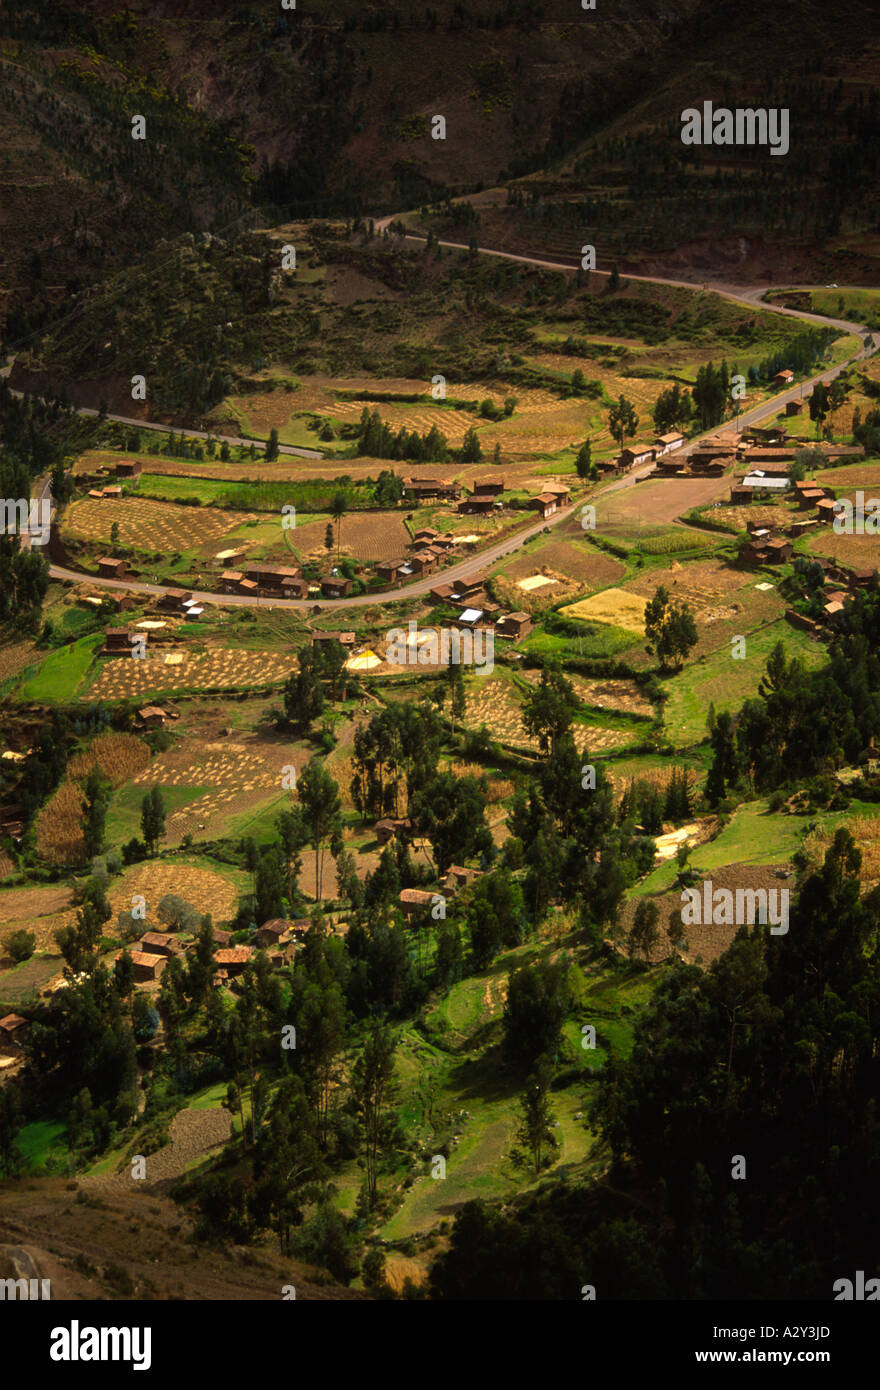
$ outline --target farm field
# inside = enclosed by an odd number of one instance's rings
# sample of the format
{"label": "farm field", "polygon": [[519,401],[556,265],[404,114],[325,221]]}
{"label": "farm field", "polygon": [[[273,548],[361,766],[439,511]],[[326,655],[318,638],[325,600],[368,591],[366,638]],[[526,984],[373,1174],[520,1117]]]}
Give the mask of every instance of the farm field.
{"label": "farm field", "polygon": [[[343,518],[340,531],[340,553],[368,563],[401,558],[407,553],[411,538],[399,511],[360,513],[351,511]],[[335,560],[337,528],[334,524],[334,548],[330,553],[324,547],[327,519],[316,520],[309,519],[289,533],[290,547],[300,559],[325,560],[329,553]]]}
{"label": "farm field", "polygon": [[158,756],[121,791],[111,804],[110,821],[114,836],[122,841],[139,832],[140,803],[147,788],[161,786],[168,808],[166,844],[176,844],[186,835],[208,840],[236,833],[237,823],[257,813],[268,802],[278,801],[278,812],[291,801],[291,791],[282,791],[282,775],[291,766],[301,771],[307,759],[302,747],[253,737],[237,737],[221,740],[189,738]]}
{"label": "farm field", "polygon": [[865,569],[880,567],[880,534],[836,534],[831,526],[827,526],[808,537],[806,544],[807,552],[831,559],[848,568]]}
{"label": "farm field", "polygon": [[239,687],[262,686],[282,682],[295,666],[295,656],[274,650],[263,651],[238,648],[210,648],[202,652],[187,650],[148,650],[144,659],[109,658],[104,661],[97,675],[81,698],[117,700],[144,696],[150,692],[186,690],[234,689]]}
{"label": "farm field", "polygon": [[169,894],[178,896],[201,913],[211,915],[215,925],[219,927],[233,919],[238,907],[239,893],[245,885],[248,876],[234,869],[219,870],[207,861],[185,861],[175,858],[173,863],[154,858],[133,866],[111,884],[108,895],[114,914],[130,911],[132,895],[142,895],[146,901],[146,922],[157,923],[156,910],[162,898]]}
{"label": "farm field", "polygon": [[[706,720],[710,703],[714,704],[716,712],[737,710],[746,699],[756,695],[759,682],[763,676],[767,658],[777,642],[782,642],[789,658],[796,657],[808,668],[819,667],[826,659],[825,649],[807,634],[792,627],[782,618],[746,635],[746,655],[744,659],[733,659],[727,638],[721,636],[721,644],[704,655],[689,658],[682,671],[665,681],[664,687],[668,695],[663,717],[667,735],[676,747],[688,747],[707,737]],[[745,626],[736,620],[732,626]]]}
{"label": "farm field", "polygon": [[96,652],[103,643],[103,633],[84,637],[75,642],[52,651],[36,671],[22,679],[19,690],[24,699],[49,703],[62,703],[76,696],[90,668]]}
{"label": "farm field", "polygon": [[119,543],[143,552],[161,551],[170,556],[193,550],[204,552],[246,522],[260,520],[258,513],[229,511],[204,507],[194,508],[129,496],[114,500],[85,498],[72,502],[65,514],[61,533],[72,539],[109,544],[112,525],[118,525]]}
{"label": "farm field", "polygon": [[622,588],[610,587],[596,594],[568,605],[559,611],[566,617],[610,625],[634,634],[642,634],[644,630],[645,599]]}
{"label": "farm field", "polygon": [[[491,737],[502,743],[537,751],[537,742],[527,732],[522,722],[520,711],[522,700],[512,681],[501,677],[486,676],[472,679],[468,684],[464,720],[465,727],[476,731],[485,726]],[[600,725],[576,722],[572,731],[577,751],[596,753],[623,746],[636,740],[635,731]]]}

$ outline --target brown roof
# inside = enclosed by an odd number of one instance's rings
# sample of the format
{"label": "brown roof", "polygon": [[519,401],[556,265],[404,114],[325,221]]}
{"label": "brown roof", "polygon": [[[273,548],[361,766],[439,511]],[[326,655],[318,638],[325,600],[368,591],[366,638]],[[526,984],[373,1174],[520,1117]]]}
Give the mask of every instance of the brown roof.
{"label": "brown roof", "polygon": [[254,954],[254,948],[245,944],[216,951],[215,956],[218,965],[225,965],[248,962]]}
{"label": "brown roof", "polygon": [[165,711],[160,707],[149,706],[141,708],[137,712],[139,717],[144,719],[155,716],[165,717]]}
{"label": "brown roof", "polygon": [[420,906],[427,906],[431,904],[435,894],[421,890],[413,889],[403,889],[399,895],[399,900],[401,904],[408,904]]}
{"label": "brown roof", "polygon": [[532,500],[545,504],[554,503],[557,501],[557,497],[555,493],[547,492],[543,492]]}
{"label": "brown roof", "polygon": [[0,1019],[0,1028],[7,1032],[11,1032],[28,1023],[28,1020],[14,1013],[11,1013]]}
{"label": "brown roof", "polygon": [[133,963],[146,967],[154,967],[157,965],[166,963],[163,955],[144,952],[134,950],[130,952],[130,956]]}

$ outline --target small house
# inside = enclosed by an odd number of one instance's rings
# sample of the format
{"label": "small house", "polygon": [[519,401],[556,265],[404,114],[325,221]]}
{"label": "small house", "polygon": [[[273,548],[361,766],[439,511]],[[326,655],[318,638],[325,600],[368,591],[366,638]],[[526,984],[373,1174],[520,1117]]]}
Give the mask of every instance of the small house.
{"label": "small house", "polygon": [[139,633],[126,628],[108,628],[105,633],[105,642],[101,653],[110,656],[131,656],[133,650],[136,646],[141,647],[149,641],[149,634],[143,632]]}
{"label": "small house", "polygon": [[142,470],[142,463],[138,460],[121,460],[115,464],[115,476],[121,478],[133,478],[139,475]]}
{"label": "small house", "polygon": [[555,494],[545,492],[529,500],[529,507],[539,512],[543,519],[547,519],[557,511],[558,507],[558,500]]}
{"label": "small house", "polygon": [[249,945],[238,945],[233,947],[222,948],[215,951],[215,959],[218,967],[227,971],[230,976],[240,974],[251,960],[255,952],[253,947]]}
{"label": "small house", "polygon": [[[133,967],[134,982],[139,983],[149,983],[158,980],[167,963],[167,959],[165,955],[137,950],[133,950],[130,954]],[[116,959],[119,959],[120,952]]]}
{"label": "small house", "polygon": [[353,586],[353,580],[344,576],[332,576],[324,578],[321,582],[321,592],[324,597],[335,599],[343,598],[350,594]]}
{"label": "small house", "polygon": [[621,468],[629,468],[648,463],[653,463],[655,455],[655,446],[644,444],[633,444],[622,449],[619,458]]}
{"label": "small house", "polygon": [[786,416],[792,417],[802,414],[805,404],[804,400],[791,400],[786,403],[785,408]]}
{"label": "small house", "polygon": [[111,557],[100,557],[97,562],[98,566],[98,573],[100,577],[115,579],[120,579],[125,577],[128,573],[127,562],[123,559],[118,559]]}
{"label": "small house", "polygon": [[789,369],[784,369],[774,375],[773,380],[774,387],[783,388],[791,385],[794,381],[795,377],[793,371]]}
{"label": "small house", "polygon": [[143,954],[158,955],[170,957],[180,954],[180,948],[171,934],[151,931],[143,934],[138,944],[138,951]]}
{"label": "small house", "polygon": [[414,917],[418,917],[431,909],[436,894],[422,890],[414,889],[403,889],[399,895],[399,903],[400,909],[407,923]]}
{"label": "small house", "polygon": [[148,729],[164,727],[167,718],[166,713],[161,707],[147,706],[137,710],[137,717],[140,723],[143,727]]}
{"label": "small house", "polygon": [[412,821],[408,818],[383,818],[375,823],[373,830],[380,845],[386,845],[402,831],[406,831],[412,829]]}
{"label": "small house", "polygon": [[527,635],[532,630],[532,620],[530,615],[522,610],[499,617],[495,630],[496,636],[517,641]]}
{"label": "small house", "polygon": [[673,431],[655,436],[654,443],[656,447],[656,452],[655,457],[660,457],[683,446],[686,437],[679,431]]}
{"label": "small house", "polygon": [[286,919],[270,919],[263,923],[254,933],[252,939],[255,945],[265,948],[277,946],[284,936],[288,935],[290,924]]}
{"label": "small house", "polygon": [[14,1013],[10,1013],[0,1019],[0,1049],[16,1053],[22,1049],[29,1026],[28,1020]]}
{"label": "small house", "polygon": [[377,577],[384,582],[389,583],[395,583],[400,577],[401,571],[406,562],[402,559],[398,559],[377,564],[376,569]]}
{"label": "small house", "polygon": [[474,869],[456,865],[451,865],[443,881],[444,890],[449,894],[453,895],[462,888],[466,887],[481,875],[481,871]]}

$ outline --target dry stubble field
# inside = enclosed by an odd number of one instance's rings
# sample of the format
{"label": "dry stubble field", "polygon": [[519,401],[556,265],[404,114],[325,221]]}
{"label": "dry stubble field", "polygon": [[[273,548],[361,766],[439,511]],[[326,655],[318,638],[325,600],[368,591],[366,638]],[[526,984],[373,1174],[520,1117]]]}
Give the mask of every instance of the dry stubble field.
{"label": "dry stubble field", "polygon": [[148,650],[143,659],[121,657],[106,659],[83,699],[126,699],[154,692],[182,689],[231,689],[281,683],[296,665],[295,657],[278,651],[253,651],[238,649],[213,648],[203,652]]}

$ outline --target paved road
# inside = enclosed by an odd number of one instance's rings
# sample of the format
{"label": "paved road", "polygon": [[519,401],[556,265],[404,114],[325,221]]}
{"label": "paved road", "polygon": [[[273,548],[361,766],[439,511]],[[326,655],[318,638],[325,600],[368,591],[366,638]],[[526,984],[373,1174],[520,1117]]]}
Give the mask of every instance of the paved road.
{"label": "paved road", "polygon": [[[202,591],[191,591],[198,602],[220,606],[237,606],[287,609],[307,611],[317,608],[354,608],[396,602],[426,594],[438,583],[448,583],[481,571],[517,549],[548,526],[557,524],[573,513],[578,503],[559,510],[550,521],[540,520],[474,555],[430,576],[418,579],[400,589],[339,599],[314,598],[309,600],[260,599],[245,595],[228,595]],[[50,565],[51,578],[86,582],[105,588],[159,595],[167,591],[169,584],[157,585],[139,581],[100,579],[58,566]]]}
{"label": "paved road", "polygon": [[[442,572],[388,592],[333,600],[276,600],[198,591],[195,595],[201,603],[228,606],[287,608],[300,610],[363,607],[379,603],[397,603],[428,593],[436,583],[449,582],[484,568],[488,568],[548,526],[556,526],[572,514],[574,507],[563,508],[548,522],[543,521]],[[705,288],[728,300],[843,330],[860,338],[861,349],[851,358],[798,383],[739,415],[735,421],[725,421],[725,428],[735,424],[738,430],[758,424],[762,420],[775,416],[788,401],[801,399],[818,380],[830,381],[856,361],[872,355],[876,349],[865,346],[871,334],[862,324],[762,302],[762,297],[771,286],[736,287],[720,282],[706,282]],[[141,582],[100,579],[52,564],[50,572],[53,579],[87,581],[99,587],[159,595],[169,587]],[[574,263],[526,256],[485,248],[478,248],[480,254],[554,270],[574,270]],[[692,282],[670,278],[628,275],[624,278],[694,290],[700,287]],[[597,496],[636,484],[650,472],[650,468],[626,476],[601,489]],[[168,427],[132,418],[108,415],[110,420],[142,429],[157,429],[168,433]],[[282,453],[317,459],[324,457],[320,452],[279,445]],[[702,435],[691,440],[678,454],[686,458],[700,442]],[[226,436],[213,436],[229,443],[248,445],[254,441]],[[452,249],[469,250],[468,245],[444,240],[437,244]],[[206,439],[210,437],[206,431],[181,430],[188,437]],[[389,216],[376,222],[376,230],[380,232],[396,218]],[[425,238],[407,233],[405,240],[423,243]],[[78,413],[95,416],[98,412],[82,407]],[[10,368],[4,368],[0,375],[7,375]],[[728,484],[722,479],[722,493]],[[718,427],[705,433],[715,434]]]}

